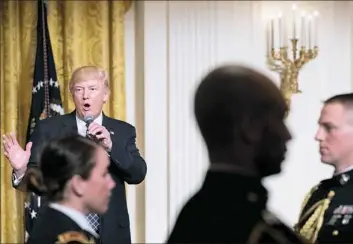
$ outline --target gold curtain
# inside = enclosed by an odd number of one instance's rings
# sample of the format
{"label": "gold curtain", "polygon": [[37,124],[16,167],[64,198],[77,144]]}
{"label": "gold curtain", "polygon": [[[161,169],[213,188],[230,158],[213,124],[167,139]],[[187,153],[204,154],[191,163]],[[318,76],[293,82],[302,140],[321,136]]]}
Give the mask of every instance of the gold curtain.
{"label": "gold curtain", "polygon": [[[129,9],[132,1],[48,1],[48,23],[58,78],[60,83],[61,94],[65,112],[73,111],[74,106],[68,90],[68,81],[71,73],[77,66],[92,64],[105,68],[110,73],[111,93],[110,102],[105,105],[104,111],[107,115],[124,120],[125,116],[125,96],[124,17],[124,13]],[[1,130],[1,135],[10,132],[15,132],[20,143],[24,146],[30,106],[35,53],[36,37],[37,1],[8,0],[0,0],[0,58]],[[3,153],[3,148],[1,144],[0,184],[1,190],[0,243],[23,243],[24,239],[24,194],[12,189],[11,168]]]}

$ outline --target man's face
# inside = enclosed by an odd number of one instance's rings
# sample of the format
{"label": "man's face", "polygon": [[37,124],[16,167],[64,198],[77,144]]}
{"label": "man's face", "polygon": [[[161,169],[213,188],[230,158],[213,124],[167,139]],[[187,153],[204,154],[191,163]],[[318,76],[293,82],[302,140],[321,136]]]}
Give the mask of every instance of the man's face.
{"label": "man's face", "polygon": [[319,148],[322,162],[337,167],[347,165],[347,166],[353,163],[353,118],[351,112],[344,107],[341,103],[332,103],[324,105],[319,120],[319,127],[315,136],[315,138],[319,143]]}
{"label": "man's face", "polygon": [[108,89],[101,80],[94,79],[88,79],[83,81],[77,82],[73,85],[72,90],[73,102],[74,100],[76,110],[79,117],[83,119],[86,116],[94,116],[95,119],[102,111],[104,104],[108,98]]}
{"label": "man's face", "polygon": [[95,212],[101,214],[105,213],[107,211],[110,199],[111,191],[115,186],[115,182],[112,179],[108,169],[110,162],[107,154],[102,148],[98,148],[96,152],[96,163],[94,167],[91,172],[89,179],[85,181],[85,192],[81,195],[83,195],[83,200],[88,209],[92,212]]}
{"label": "man's face", "polygon": [[273,113],[269,118],[268,124],[266,125],[264,130],[262,134],[262,139],[259,145],[259,150],[256,159],[255,159],[257,163],[261,177],[265,177],[276,174],[280,173],[282,164],[285,158],[286,153],[287,149],[286,144],[291,139],[291,135],[284,121],[284,111],[278,111]]}

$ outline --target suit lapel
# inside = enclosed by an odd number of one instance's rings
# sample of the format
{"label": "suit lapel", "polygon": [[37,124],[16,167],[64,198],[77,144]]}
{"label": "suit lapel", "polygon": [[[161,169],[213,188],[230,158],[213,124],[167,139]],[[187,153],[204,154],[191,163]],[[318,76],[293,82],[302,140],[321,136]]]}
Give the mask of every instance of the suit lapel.
{"label": "suit lapel", "polygon": [[78,130],[76,120],[76,110],[75,110],[67,115],[67,118],[64,119],[61,130],[61,134],[64,135],[77,134],[78,132]]}
{"label": "suit lapel", "polygon": [[[77,134],[78,132],[77,124],[76,119],[76,110],[74,110],[74,111],[66,115],[68,116],[63,120],[61,133],[62,135],[73,134]],[[110,133],[112,137],[115,133],[114,131],[115,129],[114,123],[112,123],[112,120],[103,113],[103,117],[102,124]]]}
{"label": "suit lapel", "polygon": [[113,122],[112,119],[106,116],[105,115],[103,112],[103,117],[102,124],[110,133],[112,138],[114,136],[115,132],[114,133],[115,128],[114,123],[111,122]]}

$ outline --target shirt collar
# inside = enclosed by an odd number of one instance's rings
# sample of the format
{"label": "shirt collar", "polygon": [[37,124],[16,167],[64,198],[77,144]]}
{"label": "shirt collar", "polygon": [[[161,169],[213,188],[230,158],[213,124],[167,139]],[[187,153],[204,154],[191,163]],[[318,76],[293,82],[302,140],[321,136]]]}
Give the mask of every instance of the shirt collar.
{"label": "shirt collar", "polygon": [[93,230],[93,229],[90,225],[84,214],[72,208],[56,203],[50,203],[49,206],[50,207],[64,214],[73,220],[80,228],[89,232],[97,238],[100,236]]}
{"label": "shirt collar", "polygon": [[[95,122],[100,125],[102,125],[103,121],[103,113],[101,112],[98,117],[94,119],[94,123]],[[76,115],[76,120],[78,124],[82,124],[86,125],[86,122],[77,116],[77,113]]]}

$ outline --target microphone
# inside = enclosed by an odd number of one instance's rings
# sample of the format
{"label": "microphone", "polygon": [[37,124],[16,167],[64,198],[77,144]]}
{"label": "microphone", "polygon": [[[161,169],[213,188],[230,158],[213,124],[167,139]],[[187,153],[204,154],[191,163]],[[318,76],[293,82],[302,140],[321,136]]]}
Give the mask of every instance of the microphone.
{"label": "microphone", "polygon": [[87,128],[94,120],[94,117],[92,115],[88,115],[83,118],[85,119],[83,119],[86,124]]}
{"label": "microphone", "polygon": [[[90,124],[94,121],[94,117],[92,115],[88,115],[83,118],[83,119],[86,124],[87,129],[88,128]],[[86,137],[96,142],[97,143],[99,143],[99,139],[97,138],[96,137],[96,136],[92,134],[86,133]]]}
{"label": "microphone", "polygon": [[[94,117],[92,115],[88,115],[83,118],[85,119],[83,119],[86,124],[87,128],[94,120]],[[86,136],[86,137],[95,142],[99,144],[100,144],[99,138],[98,140],[95,135],[92,135],[87,133]],[[116,164],[119,165],[121,165],[120,161],[118,161],[118,160],[111,157],[110,153],[107,152],[108,157]],[[109,132],[112,134],[114,134],[114,132]]]}

